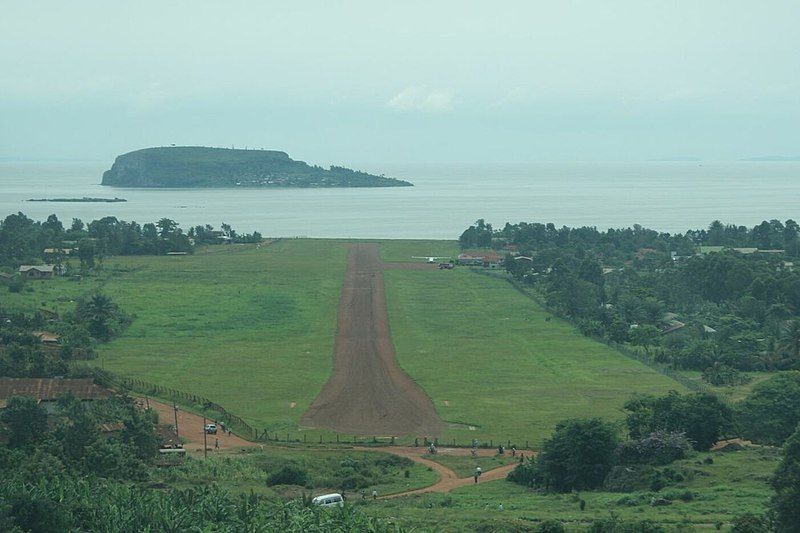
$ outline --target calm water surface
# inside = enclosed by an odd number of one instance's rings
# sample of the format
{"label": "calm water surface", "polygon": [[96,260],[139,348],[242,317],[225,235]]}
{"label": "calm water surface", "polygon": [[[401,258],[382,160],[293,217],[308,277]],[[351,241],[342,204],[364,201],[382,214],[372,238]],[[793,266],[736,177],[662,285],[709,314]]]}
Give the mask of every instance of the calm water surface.
{"label": "calm water surface", "polygon": [[[67,224],[74,216],[87,221],[109,215],[142,223],[169,216],[184,226],[209,223],[218,226],[224,221],[242,232],[256,230],[271,237],[454,238],[479,217],[501,227],[506,221],[539,221],[571,226],[624,227],[635,223],[669,232],[706,227],[714,219],[750,226],[769,218],[800,220],[800,162],[748,162],[540,163],[525,165],[457,166],[392,166],[362,169],[412,181],[416,187],[361,189],[166,189],[150,190],[100,187],[99,180],[109,163],[0,163],[0,216],[20,211],[38,220],[54,213]],[[127,203],[30,203],[29,198],[84,197],[127,198]]]}

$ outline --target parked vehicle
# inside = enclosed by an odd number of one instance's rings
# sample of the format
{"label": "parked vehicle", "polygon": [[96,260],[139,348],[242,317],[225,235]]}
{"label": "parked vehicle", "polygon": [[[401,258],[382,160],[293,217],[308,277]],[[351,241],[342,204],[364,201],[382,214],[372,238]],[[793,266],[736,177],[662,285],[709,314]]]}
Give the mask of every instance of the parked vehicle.
{"label": "parked vehicle", "polygon": [[205,433],[215,435],[217,434],[217,425],[212,423],[208,424],[206,424],[204,428],[205,432]]}
{"label": "parked vehicle", "polygon": [[312,504],[322,507],[343,507],[344,503],[343,497],[338,493],[331,493],[313,498]]}

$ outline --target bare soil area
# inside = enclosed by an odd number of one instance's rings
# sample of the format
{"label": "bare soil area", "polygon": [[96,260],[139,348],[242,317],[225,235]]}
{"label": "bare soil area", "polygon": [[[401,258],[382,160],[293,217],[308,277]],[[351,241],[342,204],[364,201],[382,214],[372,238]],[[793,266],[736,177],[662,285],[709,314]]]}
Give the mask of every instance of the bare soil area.
{"label": "bare soil area", "polygon": [[[184,448],[190,452],[202,452],[204,440],[204,417],[186,411],[178,406],[177,415],[179,437],[185,441]],[[234,434],[229,435],[219,427],[217,435],[206,435],[206,445],[209,450],[229,450],[239,448],[257,446],[257,444],[243,439]],[[156,411],[161,425],[175,425],[175,412],[172,405],[149,398],[141,401],[142,405],[148,405]],[[206,419],[206,423],[214,423],[213,419]],[[218,440],[219,448],[215,448]]]}
{"label": "bare soil area", "polygon": [[338,327],[334,350],[333,373],[321,392],[301,419],[301,425],[308,427],[321,427],[344,433],[385,436],[412,434],[423,436],[438,436],[445,426],[436,412],[432,402],[422,389],[405,374],[397,363],[389,328],[382,271],[383,265],[379,258],[377,244],[357,243],[349,246],[347,267],[338,310]]}

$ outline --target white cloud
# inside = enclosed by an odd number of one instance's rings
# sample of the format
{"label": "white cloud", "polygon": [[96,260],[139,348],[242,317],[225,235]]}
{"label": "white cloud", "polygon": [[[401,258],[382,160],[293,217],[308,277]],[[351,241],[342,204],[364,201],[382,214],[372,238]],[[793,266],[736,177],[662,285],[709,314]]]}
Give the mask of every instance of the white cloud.
{"label": "white cloud", "polygon": [[407,111],[442,112],[451,110],[453,106],[453,95],[449,92],[429,89],[424,86],[411,86],[404,89],[390,99],[386,105],[391,108]]}
{"label": "white cloud", "polygon": [[529,95],[523,88],[517,86],[512,88],[504,94],[489,104],[489,107],[493,108],[512,107],[525,103]]}

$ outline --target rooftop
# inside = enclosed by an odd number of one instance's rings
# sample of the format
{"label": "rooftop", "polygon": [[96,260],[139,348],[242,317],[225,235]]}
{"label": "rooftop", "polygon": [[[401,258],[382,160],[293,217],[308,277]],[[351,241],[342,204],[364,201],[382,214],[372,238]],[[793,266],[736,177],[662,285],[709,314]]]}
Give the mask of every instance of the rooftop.
{"label": "rooftop", "polygon": [[84,400],[104,399],[111,396],[112,392],[94,384],[92,378],[72,379],[30,378],[15,378],[1,377],[0,382],[0,400],[6,400],[13,396],[32,396],[40,400],[53,400],[70,391],[77,399]]}

